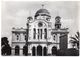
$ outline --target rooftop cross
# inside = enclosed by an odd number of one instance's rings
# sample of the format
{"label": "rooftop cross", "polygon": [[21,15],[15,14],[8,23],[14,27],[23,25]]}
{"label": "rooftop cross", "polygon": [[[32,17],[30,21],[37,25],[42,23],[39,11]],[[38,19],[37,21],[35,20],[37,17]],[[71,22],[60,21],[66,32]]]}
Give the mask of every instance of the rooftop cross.
{"label": "rooftop cross", "polygon": [[42,8],[44,8],[44,4],[42,4]]}

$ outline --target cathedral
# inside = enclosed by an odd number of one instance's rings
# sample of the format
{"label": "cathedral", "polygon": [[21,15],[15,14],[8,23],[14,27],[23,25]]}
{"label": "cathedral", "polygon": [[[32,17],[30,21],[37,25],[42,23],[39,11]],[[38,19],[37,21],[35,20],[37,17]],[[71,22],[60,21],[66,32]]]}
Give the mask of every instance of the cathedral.
{"label": "cathedral", "polygon": [[53,21],[52,23],[51,18],[50,12],[46,9],[42,8],[40,9],[35,13],[34,17],[30,16],[27,18],[26,27],[27,28],[12,28],[12,45],[11,43],[12,51],[12,55],[21,55],[36,56],[42,56],[53,55],[55,50],[57,49],[58,50],[60,49],[65,50],[69,47],[67,47],[68,45],[68,35],[69,31],[68,33],[68,28],[63,28],[61,27],[62,23],[61,22],[61,18],[60,16],[56,16],[55,19],[54,29],[52,25]]}

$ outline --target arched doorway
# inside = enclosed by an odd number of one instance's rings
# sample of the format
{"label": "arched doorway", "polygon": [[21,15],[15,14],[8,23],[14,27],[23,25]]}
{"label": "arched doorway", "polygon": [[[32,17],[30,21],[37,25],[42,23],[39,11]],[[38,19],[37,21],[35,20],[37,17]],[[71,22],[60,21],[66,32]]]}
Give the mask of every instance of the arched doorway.
{"label": "arched doorway", "polygon": [[34,50],[36,50],[34,46],[32,49],[32,56],[35,56],[36,55],[36,51]]}
{"label": "arched doorway", "polygon": [[46,56],[47,56],[47,48],[45,46],[43,49],[43,55]]}
{"label": "arched doorway", "polygon": [[26,44],[23,48],[23,55],[26,55],[27,57],[28,53],[28,48]]}
{"label": "arched doorway", "polygon": [[42,46],[38,45],[40,46],[37,46],[37,54],[38,56],[42,56]]}
{"label": "arched doorway", "polygon": [[20,48],[21,47],[17,46],[15,48],[15,55],[19,55],[19,52]]}
{"label": "arched doorway", "polygon": [[53,46],[52,49],[52,55],[57,55],[57,47]]}

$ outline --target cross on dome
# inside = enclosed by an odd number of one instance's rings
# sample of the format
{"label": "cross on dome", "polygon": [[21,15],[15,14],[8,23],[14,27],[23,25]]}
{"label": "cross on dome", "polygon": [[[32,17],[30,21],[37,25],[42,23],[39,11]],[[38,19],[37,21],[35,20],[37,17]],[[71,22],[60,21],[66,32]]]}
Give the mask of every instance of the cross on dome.
{"label": "cross on dome", "polygon": [[44,8],[44,4],[42,4],[42,10]]}

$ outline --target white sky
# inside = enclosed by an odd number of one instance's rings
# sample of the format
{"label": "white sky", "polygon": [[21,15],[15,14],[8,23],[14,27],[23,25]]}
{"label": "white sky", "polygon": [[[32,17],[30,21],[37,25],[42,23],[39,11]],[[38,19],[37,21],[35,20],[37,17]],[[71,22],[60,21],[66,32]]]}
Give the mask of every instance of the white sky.
{"label": "white sky", "polygon": [[44,2],[38,1],[39,2],[31,1],[33,2],[25,1],[6,1],[2,2],[1,17],[1,37],[4,37],[5,36],[9,38],[10,41],[11,39],[12,34],[11,36],[12,27],[14,27],[19,28],[17,27],[21,28],[19,27],[24,27],[25,29],[26,25],[26,21],[28,16],[31,15],[33,18],[37,10],[38,10],[43,7],[40,6],[43,4],[45,5],[44,8],[48,10],[50,13],[52,18],[51,18],[54,25],[54,19],[57,15],[61,16],[62,20],[61,18],[62,26],[62,27],[69,28],[69,35],[71,36],[75,36],[73,35],[77,33],[75,32],[79,30],[79,24],[78,20],[79,22],[78,13],[80,5],[79,7],[78,3],[80,2],[69,2],[71,1],[67,2],[69,1],[65,2],[67,1],[63,2],[65,1],[55,2],[57,1],[51,2],[46,2],[48,1]]}

